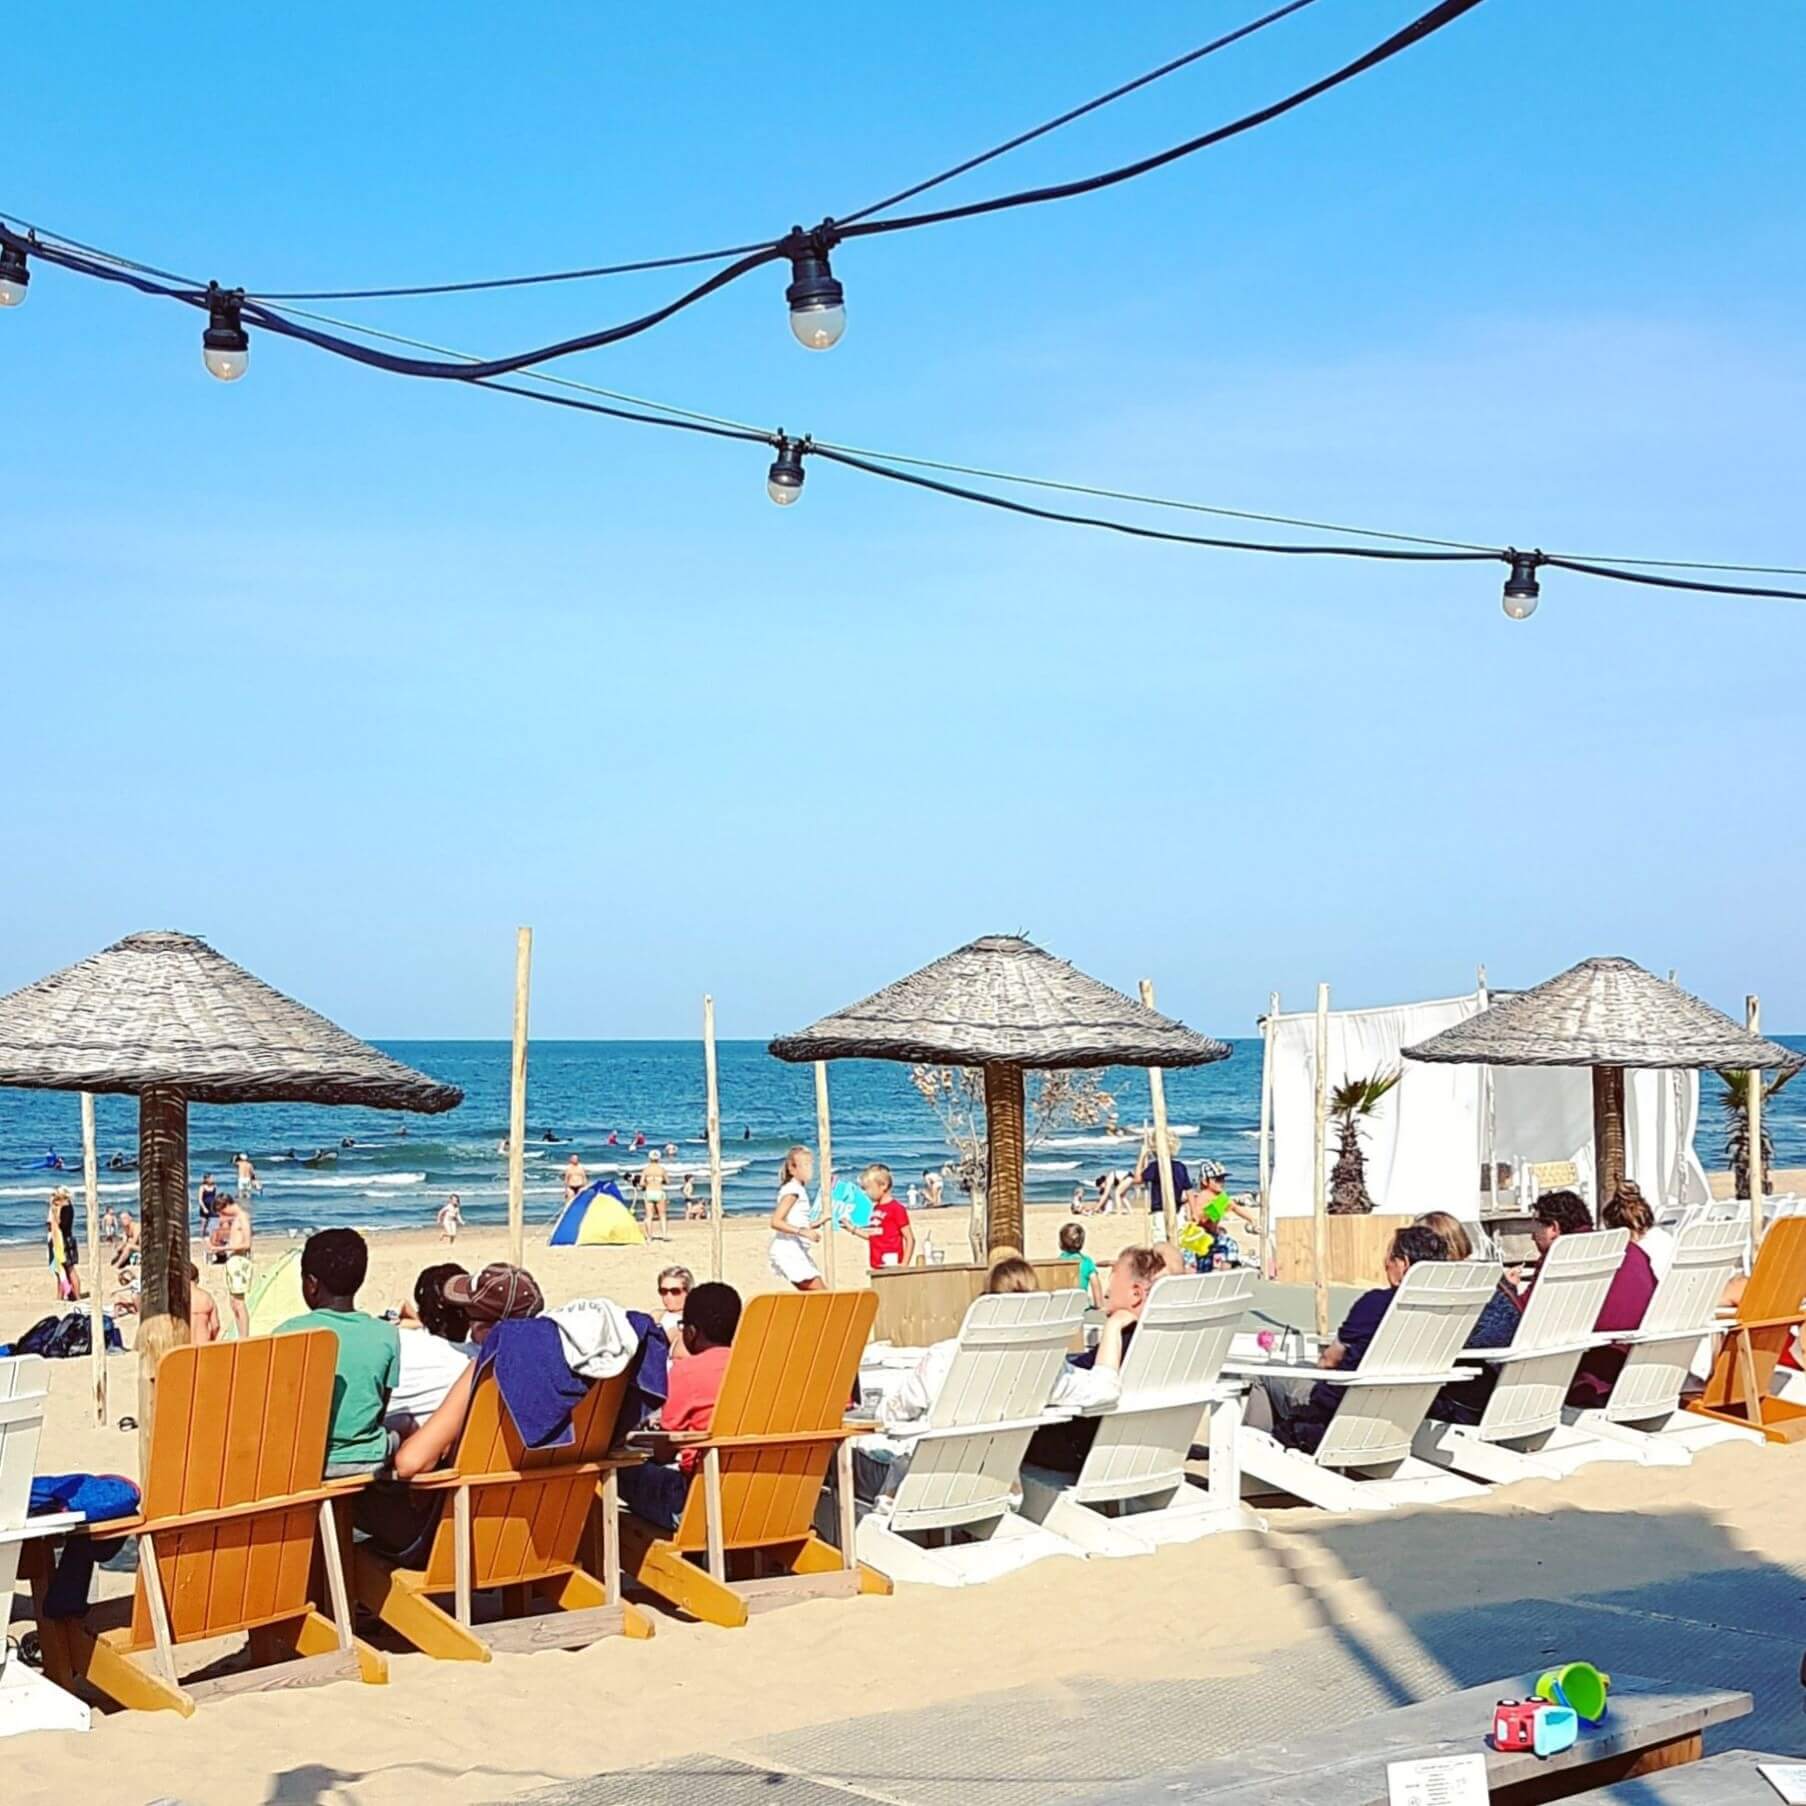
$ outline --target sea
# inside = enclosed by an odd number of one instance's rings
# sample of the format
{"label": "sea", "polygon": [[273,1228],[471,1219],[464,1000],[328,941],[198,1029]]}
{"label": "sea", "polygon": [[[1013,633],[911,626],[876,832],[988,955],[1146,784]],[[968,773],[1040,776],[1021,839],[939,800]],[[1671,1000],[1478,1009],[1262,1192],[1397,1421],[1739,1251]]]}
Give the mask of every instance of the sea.
{"label": "sea", "polygon": [[[230,1191],[235,1154],[249,1153],[259,1173],[258,1235],[304,1234],[327,1226],[429,1227],[448,1193],[458,1192],[467,1223],[506,1221],[506,1159],[498,1150],[508,1125],[510,1047],[506,1041],[378,1041],[386,1053],[466,1093],[458,1109],[433,1118],[367,1109],[288,1105],[192,1106],[190,1117],[190,1191],[209,1170]],[[527,1223],[548,1229],[562,1205],[562,1164],[574,1150],[593,1177],[618,1176],[644,1162],[631,1143],[678,1149],[665,1163],[678,1180],[694,1171],[698,1196],[708,1196],[704,1063],[700,1041],[543,1041],[530,1045],[525,1200]],[[759,1041],[718,1044],[725,1212],[768,1212],[786,1147],[817,1140],[812,1068],[776,1061]],[[844,1061],[829,1066],[834,1165],[843,1175],[877,1159],[893,1168],[899,1193],[953,1156],[934,1115],[900,1063]],[[50,1186],[81,1183],[80,1103],[74,1094],[0,1089],[0,1244],[41,1240]],[[1227,1061],[1165,1074],[1168,1120],[1185,1135],[1184,1158],[1218,1158],[1236,1192],[1256,1185],[1261,1042],[1244,1038]],[[1053,1124],[1028,1153],[1026,1190],[1032,1202],[1060,1202],[1107,1170],[1127,1167],[1149,1113],[1147,1074],[1131,1068],[1100,1073],[1120,1130]],[[137,1175],[108,1164],[136,1157],[136,1101],[103,1095],[96,1103],[101,1208],[134,1205]],[[1765,1112],[1779,1165],[1806,1165],[1806,1078],[1778,1093]],[[1707,1170],[1726,1166],[1717,1080],[1704,1078],[1698,1150]],[[60,1175],[45,1169],[52,1153],[69,1169]]]}

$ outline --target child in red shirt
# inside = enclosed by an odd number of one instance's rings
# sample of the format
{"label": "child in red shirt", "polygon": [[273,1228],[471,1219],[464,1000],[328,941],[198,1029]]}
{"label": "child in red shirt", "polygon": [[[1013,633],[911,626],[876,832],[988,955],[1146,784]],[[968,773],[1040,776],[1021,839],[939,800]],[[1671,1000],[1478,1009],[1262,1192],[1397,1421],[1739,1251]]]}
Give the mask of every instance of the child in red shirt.
{"label": "child in red shirt", "polygon": [[859,1183],[874,1206],[867,1226],[852,1231],[867,1241],[870,1267],[874,1269],[911,1265],[914,1254],[914,1237],[907,1208],[893,1196],[893,1175],[887,1166],[876,1162],[864,1170]]}
{"label": "child in red shirt", "polygon": [[[707,1430],[727,1369],[742,1307],[740,1296],[733,1287],[716,1281],[693,1286],[685,1300],[680,1331],[686,1356],[669,1364],[666,1401],[657,1419],[647,1426],[675,1433]],[[683,1448],[674,1463],[650,1462],[621,1470],[619,1482],[622,1502],[636,1515],[663,1529],[675,1529],[687,1496],[690,1476],[698,1464],[697,1451]]]}

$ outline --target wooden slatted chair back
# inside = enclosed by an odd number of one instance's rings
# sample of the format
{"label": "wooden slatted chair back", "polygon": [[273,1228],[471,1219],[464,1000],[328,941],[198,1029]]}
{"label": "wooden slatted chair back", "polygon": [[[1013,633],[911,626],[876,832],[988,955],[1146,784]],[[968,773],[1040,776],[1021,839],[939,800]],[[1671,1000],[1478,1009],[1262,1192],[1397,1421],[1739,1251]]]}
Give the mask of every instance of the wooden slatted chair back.
{"label": "wooden slatted chair back", "polygon": [[1772,1225],[1761,1240],[1756,1261],[1736,1313],[1740,1322],[1754,1322],[1784,1318],[1799,1312],[1806,1297],[1806,1217],[1791,1217]]}
{"label": "wooden slatted chair back", "polygon": [[[1367,1378],[1390,1373],[1406,1376],[1446,1372],[1454,1363],[1497,1284],[1496,1273],[1484,1262],[1423,1262],[1412,1265],[1391,1301],[1358,1371]],[[1398,1386],[1363,1384],[1346,1388],[1319,1446],[1315,1460],[1325,1467],[1387,1467],[1403,1461],[1441,1382],[1401,1378]]]}
{"label": "wooden slatted chair back", "polygon": [[[599,1461],[608,1453],[629,1382],[626,1373],[593,1383],[572,1414],[573,1441],[559,1448],[527,1450],[504,1405],[491,1368],[478,1379],[458,1447],[453,1470],[465,1478],[497,1473],[520,1472],[522,1479],[471,1489],[472,1586],[477,1590],[537,1581],[568,1570],[577,1560],[597,1481],[594,1472],[573,1472],[574,1466]],[[425,1592],[453,1591],[456,1577],[456,1528],[452,1511],[442,1510],[426,1565]]]}
{"label": "wooden slatted chair back", "polygon": [[1590,1337],[1607,1293],[1625,1254],[1629,1238],[1626,1229],[1560,1235],[1543,1258],[1529,1301],[1510,1344],[1515,1355],[1542,1348],[1550,1351],[1545,1358],[1516,1359],[1502,1366],[1475,1433],[1484,1441],[1504,1442],[1544,1436],[1561,1423],[1563,1404],[1584,1354],[1574,1346]]}
{"label": "wooden slatted chair back", "polygon": [[1737,1264],[1745,1242],[1744,1226],[1731,1219],[1702,1219],[1682,1227],[1676,1235],[1673,1259],[1648,1306],[1641,1328],[1646,1331],[1705,1331],[1711,1326],[1716,1307]]}
{"label": "wooden slatted chair back", "polygon": [[[862,1290],[759,1295],[746,1304],[709,1428],[712,1438],[773,1436],[830,1431],[844,1422],[878,1303],[874,1292]],[[722,1546],[730,1550],[796,1542],[807,1536],[835,1444],[826,1439],[721,1451]],[[684,1554],[707,1550],[706,1502],[698,1473],[672,1541]]]}
{"label": "wooden slatted chair back", "polygon": [[[0,1359],[0,1532],[19,1529],[26,1521],[48,1385],[46,1361],[36,1355]],[[4,1666],[3,1646],[18,1574],[22,1543],[0,1538],[0,1666]]]}
{"label": "wooden slatted chair back", "polygon": [[[903,1531],[963,1526],[996,1518],[1009,1509],[1035,1418],[1046,1408],[1087,1305],[1086,1296],[1071,1286],[1059,1291],[981,1296],[967,1310],[951,1367],[929,1415],[931,1429],[970,1429],[971,1435],[934,1437],[914,1448],[891,1509],[891,1528]],[[1007,1424],[1028,1426],[997,1432],[989,1426]]]}
{"label": "wooden slatted chair back", "polygon": [[1219,1379],[1233,1339],[1252,1299],[1253,1273],[1239,1270],[1198,1274],[1168,1275],[1154,1283],[1123,1360],[1119,1403],[1099,1420],[1096,1434],[1073,1491],[1084,1504],[1121,1500],[1172,1489],[1184,1483],[1185,1465],[1202,1420],[1204,1396]]}
{"label": "wooden slatted chair back", "polygon": [[1737,1270],[1746,1241],[1745,1226],[1731,1219],[1703,1217],[1683,1225],[1676,1234],[1674,1256],[1647,1309],[1641,1328],[1645,1334],[1677,1333],[1673,1341],[1640,1341],[1633,1344],[1603,1410],[1608,1421],[1636,1425],[1675,1411],[1688,1378],[1696,1348],[1713,1324],[1715,1309],[1732,1274]]}
{"label": "wooden slatted chair back", "polygon": [[[280,1500],[321,1486],[338,1353],[334,1333],[322,1329],[172,1350],[157,1369],[157,1404],[143,1494],[145,1530],[158,1532],[158,1520],[271,1501],[271,1509],[157,1535],[155,1549],[174,1642],[180,1644],[294,1618],[310,1607],[309,1576],[320,1513],[315,1501],[282,1508]],[[142,1576],[134,1597],[129,1649],[150,1649],[155,1639]]]}

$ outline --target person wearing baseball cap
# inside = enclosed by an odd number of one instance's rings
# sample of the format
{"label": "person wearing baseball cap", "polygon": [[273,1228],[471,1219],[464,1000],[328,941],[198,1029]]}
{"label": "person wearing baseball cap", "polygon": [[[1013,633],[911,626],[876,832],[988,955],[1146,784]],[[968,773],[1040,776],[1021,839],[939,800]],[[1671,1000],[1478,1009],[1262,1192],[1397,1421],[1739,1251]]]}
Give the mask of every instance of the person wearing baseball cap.
{"label": "person wearing baseball cap", "polygon": [[1225,1258],[1225,1265],[1240,1261],[1240,1252],[1223,1226],[1224,1218],[1232,1213],[1258,1231],[1258,1219],[1243,1205],[1233,1200],[1225,1191],[1226,1169],[1220,1162],[1208,1158],[1199,1162],[1199,1187],[1186,1198],[1187,1225],[1180,1238],[1181,1247],[1199,1271],[1211,1271],[1220,1252]]}
{"label": "person wearing baseball cap", "polygon": [[529,1272],[507,1263],[491,1263],[475,1275],[449,1275],[442,1290],[446,1301],[462,1310],[468,1319],[470,1341],[481,1344],[498,1322],[538,1316],[544,1309],[544,1294]]}

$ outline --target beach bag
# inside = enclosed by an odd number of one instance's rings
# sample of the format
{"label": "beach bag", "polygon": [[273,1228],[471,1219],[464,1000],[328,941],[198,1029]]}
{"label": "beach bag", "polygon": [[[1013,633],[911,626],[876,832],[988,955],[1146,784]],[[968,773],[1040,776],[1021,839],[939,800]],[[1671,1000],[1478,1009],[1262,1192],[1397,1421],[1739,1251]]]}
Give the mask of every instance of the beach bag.
{"label": "beach bag", "polygon": [[44,1317],[33,1325],[20,1336],[13,1346],[13,1355],[48,1355],[50,1341],[63,1320],[61,1315]]}

